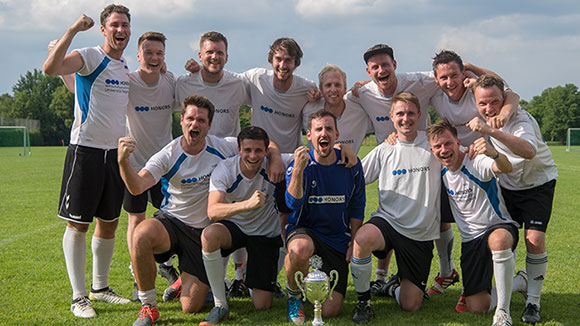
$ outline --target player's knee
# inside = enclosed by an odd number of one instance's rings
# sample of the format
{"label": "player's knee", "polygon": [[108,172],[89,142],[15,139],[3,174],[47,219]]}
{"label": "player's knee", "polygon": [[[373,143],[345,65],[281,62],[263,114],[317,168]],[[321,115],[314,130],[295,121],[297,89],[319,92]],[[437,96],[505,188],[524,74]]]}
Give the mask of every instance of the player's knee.
{"label": "player's knee", "polygon": [[181,297],[180,299],[183,313],[198,313],[202,309],[204,302],[204,300],[192,300],[191,298],[187,297]]}
{"label": "player's knee", "polygon": [[538,231],[536,232],[527,232],[526,237],[526,246],[528,247],[528,251],[536,251],[544,249],[545,243],[545,233]]}
{"label": "player's knee", "polygon": [[421,305],[421,301],[423,300],[417,300],[416,298],[412,298],[414,299],[406,300],[400,302],[400,306],[402,310],[410,312],[414,312],[418,311]]}
{"label": "player's knee", "polygon": [[472,299],[468,297],[466,299],[466,306],[468,311],[474,313],[484,314],[488,312],[489,308],[489,302],[485,302],[488,300],[477,300],[474,298]]}
{"label": "player's knee", "polygon": [[288,254],[291,262],[295,262],[306,261],[310,258],[312,251],[307,248],[307,246],[296,245],[288,249]]}
{"label": "player's knee", "polygon": [[326,318],[329,317],[335,317],[339,315],[341,306],[339,305],[331,305],[324,307],[324,309],[322,311],[322,317]]}

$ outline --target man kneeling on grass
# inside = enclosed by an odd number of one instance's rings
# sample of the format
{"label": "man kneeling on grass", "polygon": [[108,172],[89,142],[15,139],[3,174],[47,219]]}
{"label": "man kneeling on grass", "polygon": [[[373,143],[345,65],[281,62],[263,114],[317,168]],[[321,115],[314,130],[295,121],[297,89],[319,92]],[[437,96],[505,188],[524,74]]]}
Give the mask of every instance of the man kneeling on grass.
{"label": "man kneeling on grass", "polygon": [[[240,248],[246,248],[248,256],[245,284],[251,291],[252,300],[256,309],[269,309],[272,305],[277,279],[277,266],[279,249],[282,245],[280,224],[274,198],[275,186],[269,179],[266,173],[266,169],[269,163],[267,159],[269,140],[267,133],[260,127],[250,126],[243,129],[237,137],[239,154],[220,162],[211,175],[208,202],[208,218],[216,222],[205,228],[201,236],[203,260],[213,294],[215,306],[200,325],[214,325],[229,317],[229,310],[224,283],[225,272],[222,256],[226,257],[232,252]],[[293,154],[282,154],[286,165],[293,158]]]}

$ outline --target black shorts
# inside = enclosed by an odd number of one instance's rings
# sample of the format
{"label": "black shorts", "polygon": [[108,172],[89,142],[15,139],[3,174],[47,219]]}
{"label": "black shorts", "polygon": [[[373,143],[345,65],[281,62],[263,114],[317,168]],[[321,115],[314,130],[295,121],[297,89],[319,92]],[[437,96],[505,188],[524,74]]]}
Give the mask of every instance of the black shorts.
{"label": "black shorts", "polygon": [[60,195],[58,216],[68,221],[83,224],[91,224],[94,216],[104,221],[114,221],[119,218],[125,186],[120,175],[116,149],[106,150],[71,144],[67,149]]}
{"label": "black shorts", "polygon": [[288,233],[286,239],[286,244],[288,244],[292,237],[299,234],[303,234],[309,236],[312,240],[314,244],[314,254],[320,256],[323,262],[323,266],[320,270],[326,273],[330,278],[330,272],[335,269],[338,273],[338,281],[334,290],[345,296],[349,272],[349,266],[346,260],[345,254],[342,253],[331,247],[325,243],[308,228],[297,227]]}
{"label": "black shorts", "polygon": [[449,201],[449,196],[447,192],[447,189],[444,184],[443,180],[441,180],[440,203],[440,221],[443,223],[455,223],[451,208]]}
{"label": "black shorts", "polygon": [[524,226],[524,228],[546,232],[547,227],[551,216],[556,180],[556,178],[542,185],[530,189],[515,191],[501,188],[502,194],[509,212],[513,220]]}
{"label": "black shorts", "polygon": [[201,234],[203,229],[194,228],[187,225],[177,218],[161,211],[154,213],[154,217],[162,223],[169,234],[171,246],[169,251],[155,255],[155,260],[159,263],[165,262],[175,254],[179,257],[179,268],[182,272],[186,272],[197,277],[203,283],[209,285],[209,283],[203,262],[202,255]]}
{"label": "black shorts", "polygon": [[427,283],[431,265],[431,261],[433,257],[433,241],[417,241],[406,237],[395,230],[385,219],[378,217],[373,217],[367,223],[374,225],[381,231],[385,242],[385,249],[381,251],[374,251],[373,254],[380,259],[385,258],[390,250],[394,248],[398,271],[397,273],[400,278],[408,279],[419,288],[424,291]]}
{"label": "black shorts", "polygon": [[141,194],[134,197],[126,188],[124,193],[123,206],[124,210],[129,213],[142,213],[146,212],[148,202],[150,202],[155,208],[159,209],[163,200],[164,196],[161,190],[161,182],[159,182]]}
{"label": "black shorts", "polygon": [[462,243],[461,254],[461,261],[462,277],[464,288],[464,292],[467,297],[478,293],[484,291],[491,293],[493,273],[493,265],[492,254],[488,244],[489,235],[495,230],[501,228],[505,229],[510,232],[514,240],[512,247],[513,252],[518,244],[518,231],[516,226],[512,224],[497,224],[487,230],[485,234],[477,238],[467,242]]}
{"label": "black shorts", "polygon": [[232,248],[228,249],[221,249],[222,257],[226,257],[238,249],[246,247],[247,253],[246,275],[244,283],[249,288],[261,289],[267,291],[274,292],[276,285],[278,272],[277,267],[279,255],[279,249],[282,245],[282,240],[280,236],[271,238],[264,236],[249,236],[242,232],[236,224],[230,221],[224,220],[215,223],[220,223],[227,227],[232,238]]}
{"label": "black shorts", "polygon": [[276,186],[274,195],[275,199],[276,206],[279,212],[282,213],[290,213],[293,211],[286,205],[285,198],[286,188],[287,186],[285,180],[282,181],[274,184]]}

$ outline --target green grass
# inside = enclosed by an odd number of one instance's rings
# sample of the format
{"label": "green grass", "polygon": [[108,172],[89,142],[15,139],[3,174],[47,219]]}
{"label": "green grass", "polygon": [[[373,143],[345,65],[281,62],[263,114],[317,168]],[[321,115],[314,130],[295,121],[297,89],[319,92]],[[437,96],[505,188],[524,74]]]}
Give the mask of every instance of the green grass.
{"label": "green grass", "polygon": [[[0,218],[2,222],[0,233],[0,325],[130,325],[136,318],[140,305],[136,303],[120,306],[98,302],[94,304],[98,318],[90,320],[76,319],[69,311],[71,289],[66,273],[61,244],[65,223],[56,217],[62,167],[66,149],[62,147],[33,147],[31,157],[0,157]],[[565,152],[565,146],[551,146],[559,171],[554,207],[547,237],[547,246],[550,260],[542,298],[542,325],[580,325],[580,272],[580,254],[578,236],[580,229],[580,196],[577,192],[580,182],[580,152]],[[370,325],[443,325],[447,326],[466,325],[491,325],[492,315],[459,314],[453,310],[460,291],[460,286],[453,286],[446,293],[426,301],[417,313],[404,312],[390,299],[373,299],[373,308],[377,316]],[[231,319],[223,325],[286,325],[286,301],[276,299],[272,310],[255,312],[249,299],[230,300]],[[130,296],[132,289],[132,279],[128,269],[129,259],[125,238],[126,226],[126,214],[122,213],[110,275],[110,285],[121,295]],[[159,325],[194,325],[204,318],[211,307],[207,305],[201,313],[188,315],[181,313],[179,302],[163,303],[160,296],[167,282],[159,278],[157,282],[159,306],[161,314]],[[350,325],[356,295],[350,281],[344,306],[339,317],[325,319],[327,325]],[[377,208],[377,185],[368,185],[367,190],[367,216]],[[516,326],[525,301],[517,293],[512,300],[512,314]],[[525,253],[523,244],[520,240],[517,269],[523,268]],[[91,285],[91,252],[87,249],[87,288]],[[456,231],[455,264],[459,266],[459,236]],[[438,272],[438,260],[435,252],[430,279]],[[369,151],[371,147],[362,147],[361,157]],[[307,315],[312,317],[312,307],[307,304]],[[393,262],[391,271],[397,270]]]}

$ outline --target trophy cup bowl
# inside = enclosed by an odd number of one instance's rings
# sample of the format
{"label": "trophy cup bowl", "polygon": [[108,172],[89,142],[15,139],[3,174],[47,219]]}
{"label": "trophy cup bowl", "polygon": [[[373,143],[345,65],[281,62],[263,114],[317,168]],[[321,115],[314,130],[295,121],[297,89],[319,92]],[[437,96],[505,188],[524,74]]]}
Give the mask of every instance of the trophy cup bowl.
{"label": "trophy cup bowl", "polygon": [[328,299],[332,300],[332,293],[338,281],[338,273],[335,269],[330,272],[330,277],[318,269],[322,267],[322,259],[316,255],[311,257],[310,264],[314,270],[311,272],[304,278],[303,273],[298,270],[295,274],[295,280],[297,285],[302,292],[304,301],[309,300],[314,306],[314,318],[312,322],[312,326],[322,326],[324,323],[321,316],[322,310],[322,303]]}

